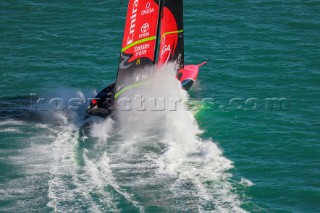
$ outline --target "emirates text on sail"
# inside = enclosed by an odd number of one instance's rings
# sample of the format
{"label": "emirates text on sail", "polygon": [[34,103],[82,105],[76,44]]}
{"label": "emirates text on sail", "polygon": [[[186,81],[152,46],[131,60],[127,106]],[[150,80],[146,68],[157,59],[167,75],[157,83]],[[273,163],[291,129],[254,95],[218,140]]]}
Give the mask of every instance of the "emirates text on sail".
{"label": "emirates text on sail", "polygon": [[135,30],[136,23],[137,9],[139,1],[140,0],[135,0],[133,4],[132,15],[130,17],[131,22],[130,23],[130,31],[129,35],[127,39],[127,45],[131,44],[133,41],[134,34]]}

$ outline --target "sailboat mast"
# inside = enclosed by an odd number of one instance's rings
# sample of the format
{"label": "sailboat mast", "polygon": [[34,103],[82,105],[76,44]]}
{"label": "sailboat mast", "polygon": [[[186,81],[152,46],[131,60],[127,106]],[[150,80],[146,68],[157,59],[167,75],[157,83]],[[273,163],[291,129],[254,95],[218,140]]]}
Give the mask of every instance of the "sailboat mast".
{"label": "sailboat mast", "polygon": [[156,63],[158,55],[158,51],[160,43],[159,40],[161,37],[160,29],[161,25],[162,7],[162,0],[159,0],[159,6],[158,17],[157,28],[156,43],[154,54],[155,58],[154,59],[154,64]]}

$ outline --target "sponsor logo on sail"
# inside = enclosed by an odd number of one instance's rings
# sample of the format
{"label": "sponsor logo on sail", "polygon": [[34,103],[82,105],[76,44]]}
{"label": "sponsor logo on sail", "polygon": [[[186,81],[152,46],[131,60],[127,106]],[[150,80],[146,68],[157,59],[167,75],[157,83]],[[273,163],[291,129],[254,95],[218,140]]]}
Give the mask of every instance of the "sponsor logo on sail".
{"label": "sponsor logo on sail", "polygon": [[150,27],[149,23],[144,23],[141,27],[141,34],[139,36],[140,39],[146,37],[148,37],[150,33],[148,32],[150,28]]}
{"label": "sponsor logo on sail", "polygon": [[171,52],[171,46],[169,45],[164,45],[161,51],[161,56],[167,52]]}
{"label": "sponsor logo on sail", "polygon": [[154,8],[150,8],[150,4],[151,5],[149,1],[146,5],[146,9],[145,9],[141,11],[141,15],[144,15],[149,14],[154,12]]}
{"label": "sponsor logo on sail", "polygon": [[143,44],[139,46],[135,46],[134,51],[136,52],[141,50],[148,49],[150,46],[150,44],[146,43],[148,44]]}
{"label": "sponsor logo on sail", "polygon": [[129,68],[132,64],[128,64],[128,61],[130,57],[125,55],[122,53],[121,53],[120,57],[121,55],[121,61],[119,65],[120,70],[121,69],[125,69]]}
{"label": "sponsor logo on sail", "polygon": [[144,23],[141,28],[141,32],[144,33],[146,33],[149,29],[149,24],[148,23]]}
{"label": "sponsor logo on sail", "polygon": [[136,24],[137,12],[137,11],[139,0],[135,0],[133,3],[132,12],[130,18],[129,17],[130,23],[130,28],[129,35],[127,39],[127,45],[131,44],[133,41],[135,29]]}
{"label": "sponsor logo on sail", "polygon": [[138,56],[136,57],[143,55],[147,53],[147,49],[151,48],[150,47],[150,44],[146,43],[148,44],[144,44],[139,46],[135,46],[134,50],[135,54],[135,56]]}

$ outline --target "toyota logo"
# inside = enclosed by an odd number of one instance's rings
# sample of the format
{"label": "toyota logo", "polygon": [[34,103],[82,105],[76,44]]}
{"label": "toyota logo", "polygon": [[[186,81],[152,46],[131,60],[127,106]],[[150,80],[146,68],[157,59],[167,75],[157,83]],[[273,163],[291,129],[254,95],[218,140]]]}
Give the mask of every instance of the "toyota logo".
{"label": "toyota logo", "polygon": [[144,33],[146,33],[149,29],[149,24],[148,23],[144,23],[141,28],[141,32]]}

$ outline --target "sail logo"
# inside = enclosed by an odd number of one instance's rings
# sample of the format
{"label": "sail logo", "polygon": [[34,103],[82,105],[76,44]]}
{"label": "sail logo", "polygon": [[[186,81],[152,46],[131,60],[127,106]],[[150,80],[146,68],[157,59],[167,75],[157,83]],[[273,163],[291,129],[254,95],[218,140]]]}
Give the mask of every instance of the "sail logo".
{"label": "sail logo", "polygon": [[141,28],[141,32],[144,33],[146,33],[149,29],[149,24],[148,23],[144,23]]}
{"label": "sail logo", "polygon": [[150,28],[150,27],[149,23],[144,23],[141,27],[141,33],[143,33],[139,35],[139,37],[140,39],[146,37],[148,37],[150,33],[148,32]]}
{"label": "sail logo", "polygon": [[150,48],[150,44],[146,43],[147,44],[143,44],[139,46],[135,46],[134,50],[135,54],[136,58],[137,57],[147,54],[147,50]]}
{"label": "sail logo", "polygon": [[124,55],[122,52],[120,56],[121,58],[121,63],[119,64],[119,68],[121,69],[125,69],[129,68],[132,64],[128,64],[128,61],[130,58],[131,57]]}
{"label": "sail logo", "polygon": [[167,52],[171,52],[171,46],[169,45],[164,45],[161,51],[161,56],[162,56]]}
{"label": "sail logo", "polygon": [[149,14],[154,12],[154,8],[150,8],[150,4],[151,5],[149,1],[146,5],[146,9],[145,9],[141,11],[141,15],[144,15]]}
{"label": "sail logo", "polygon": [[132,12],[130,18],[130,28],[129,35],[127,39],[127,45],[131,44],[133,42],[135,29],[137,16],[137,11],[139,0],[135,0],[133,3]]}

